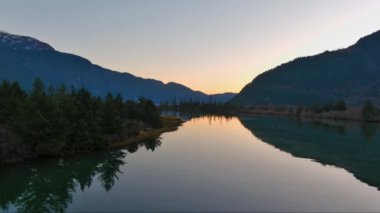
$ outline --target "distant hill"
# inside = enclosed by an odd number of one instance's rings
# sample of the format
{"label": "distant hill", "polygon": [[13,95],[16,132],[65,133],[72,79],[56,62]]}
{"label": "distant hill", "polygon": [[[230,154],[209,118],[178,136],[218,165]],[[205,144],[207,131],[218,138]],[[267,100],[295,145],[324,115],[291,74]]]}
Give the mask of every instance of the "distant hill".
{"label": "distant hill", "polygon": [[49,45],[31,37],[15,35],[0,31],[0,80],[7,80],[20,82],[22,86],[28,89],[32,86],[33,79],[40,78],[45,82],[54,86],[58,86],[62,84],[71,85],[78,87],[83,87],[89,90],[95,95],[104,96],[107,92],[120,93],[125,99],[136,99],[141,96],[148,98],[158,103],[161,101],[170,101],[175,99],[207,101],[211,98],[219,102],[224,102],[230,99],[234,94],[228,93],[224,94],[208,95],[199,91],[195,91],[183,85],[171,82],[166,84],[158,80],[140,78],[128,73],[123,73],[110,70],[91,63],[89,60],[72,54],[64,53],[57,51]]}
{"label": "distant hill", "polygon": [[235,96],[236,96],[236,93],[227,92],[227,93],[216,94],[210,95],[208,96],[210,97],[212,101],[213,100],[220,103],[224,103],[230,100]]}
{"label": "distant hill", "polygon": [[379,31],[360,39],[357,43],[347,48],[329,52],[329,51],[314,56],[299,58],[287,63],[281,65],[258,76],[250,83],[243,88],[241,92],[232,99],[230,103],[243,106],[274,105],[304,105],[317,104],[344,99],[350,105],[359,105],[368,99],[380,104],[380,31]]}

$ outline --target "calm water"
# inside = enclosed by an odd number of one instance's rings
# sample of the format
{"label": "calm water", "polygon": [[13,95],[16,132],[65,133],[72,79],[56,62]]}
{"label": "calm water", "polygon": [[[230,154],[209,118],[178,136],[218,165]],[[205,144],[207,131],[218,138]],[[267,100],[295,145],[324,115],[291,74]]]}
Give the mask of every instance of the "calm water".
{"label": "calm water", "polygon": [[6,211],[100,211],[284,211],[380,211],[380,135],[378,126],[353,123],[303,121],[286,118],[269,117],[213,118],[203,118],[191,119],[175,132],[163,134],[160,141],[151,141],[125,149],[98,153],[63,159],[56,159],[0,169],[0,207]]}

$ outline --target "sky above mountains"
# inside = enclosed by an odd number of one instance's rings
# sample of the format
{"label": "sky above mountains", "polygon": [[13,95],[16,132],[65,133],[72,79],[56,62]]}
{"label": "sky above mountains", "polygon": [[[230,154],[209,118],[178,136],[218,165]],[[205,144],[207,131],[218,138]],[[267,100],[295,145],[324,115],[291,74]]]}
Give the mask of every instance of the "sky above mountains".
{"label": "sky above mountains", "polygon": [[10,0],[0,2],[0,29],[11,33],[31,36],[48,43],[58,50],[77,54],[89,59],[94,63],[112,69],[131,73],[142,77],[158,79],[167,82],[172,81],[184,84],[194,89],[208,93],[237,92],[257,75],[271,68],[300,56],[305,56],[349,46],[364,36],[380,29],[380,1],[371,0],[265,0],[261,1],[249,0],[138,0],[134,1],[120,0],[107,1],[93,0],[68,0],[62,1],[40,0]]}

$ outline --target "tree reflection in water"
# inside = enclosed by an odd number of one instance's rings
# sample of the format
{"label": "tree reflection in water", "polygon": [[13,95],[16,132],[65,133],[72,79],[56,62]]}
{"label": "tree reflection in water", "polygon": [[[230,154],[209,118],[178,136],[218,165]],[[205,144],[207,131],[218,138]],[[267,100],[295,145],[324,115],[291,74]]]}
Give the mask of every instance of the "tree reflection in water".
{"label": "tree reflection in water", "polygon": [[379,132],[380,124],[342,121],[334,121],[302,120],[293,118],[262,116],[256,116],[252,118],[248,117],[240,117],[239,119],[243,126],[252,132],[251,133],[264,142],[269,144],[296,157],[312,159],[324,165],[331,165],[342,168],[353,174],[359,180],[380,190],[380,136]]}
{"label": "tree reflection in water", "polygon": [[125,159],[128,152],[131,153],[136,152],[140,147],[144,147],[148,150],[153,151],[162,144],[159,139],[145,140],[140,144],[133,144],[122,150],[115,150],[88,154],[81,156],[70,157],[66,159],[50,160],[42,160],[39,162],[32,162],[21,165],[10,166],[1,169],[0,184],[0,207],[5,211],[13,206],[18,212],[64,212],[72,201],[74,193],[78,190],[84,191],[86,188],[90,188],[95,177],[106,191],[110,191],[117,181],[118,177],[121,173],[121,167],[126,164]]}

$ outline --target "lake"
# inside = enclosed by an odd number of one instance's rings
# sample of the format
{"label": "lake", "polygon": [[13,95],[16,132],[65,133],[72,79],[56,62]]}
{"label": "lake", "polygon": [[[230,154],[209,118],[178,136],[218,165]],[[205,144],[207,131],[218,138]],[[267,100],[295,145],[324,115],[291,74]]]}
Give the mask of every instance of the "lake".
{"label": "lake", "polygon": [[163,134],[160,139],[130,146],[120,150],[105,151],[59,159],[40,160],[0,169],[0,207],[3,211],[44,212],[81,211],[215,211],[380,211],[380,134],[378,125],[346,122],[302,120],[284,117],[244,116],[242,117],[199,117],[188,120],[176,131]]}

